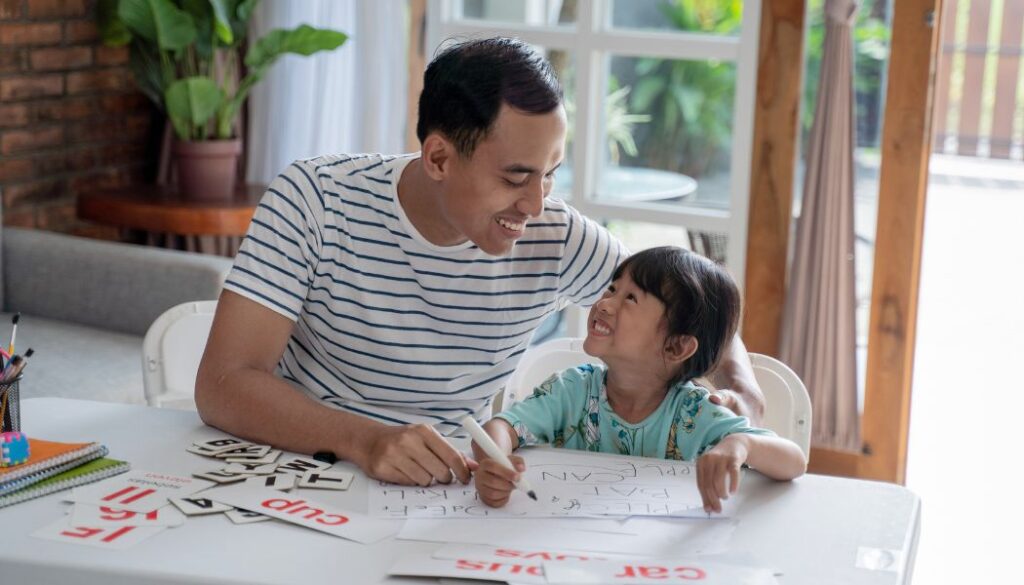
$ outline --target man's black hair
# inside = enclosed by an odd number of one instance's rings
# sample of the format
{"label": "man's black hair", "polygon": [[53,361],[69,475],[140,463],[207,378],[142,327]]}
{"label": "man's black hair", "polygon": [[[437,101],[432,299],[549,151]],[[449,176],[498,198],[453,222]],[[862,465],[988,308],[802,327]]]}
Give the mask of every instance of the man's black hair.
{"label": "man's black hair", "polygon": [[423,90],[420,97],[417,136],[422,143],[431,132],[438,131],[451,141],[462,156],[471,156],[480,140],[485,137],[493,125],[503,103],[528,114],[544,114],[552,111],[562,103],[562,90],[549,62],[529,45],[517,39],[500,37],[465,41],[448,46],[436,56],[426,69]]}
{"label": "man's black hair", "polygon": [[665,317],[668,337],[692,335],[698,342],[698,349],[683,365],[678,375],[670,381],[669,386],[701,376],[712,370],[737,329],[741,310],[740,294],[734,281],[725,269],[707,258],[676,246],[662,246],[641,251],[628,258],[618,266],[613,276],[613,281],[626,272],[640,289],[658,298],[665,306]]}

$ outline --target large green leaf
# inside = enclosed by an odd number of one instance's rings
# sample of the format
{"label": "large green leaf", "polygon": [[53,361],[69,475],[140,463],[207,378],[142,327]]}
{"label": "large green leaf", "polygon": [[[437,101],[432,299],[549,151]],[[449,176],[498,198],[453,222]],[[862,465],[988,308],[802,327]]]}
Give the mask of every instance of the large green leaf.
{"label": "large green leaf", "polygon": [[132,44],[129,65],[137,84],[141,91],[155,103],[160,110],[165,110],[164,98],[165,94],[163,73],[159,52],[155,45],[136,38]]}
{"label": "large green leaf", "polygon": [[233,41],[233,33],[230,14],[229,0],[208,0],[213,14],[214,28],[219,39],[226,45],[230,45]]}
{"label": "large green leaf", "polygon": [[232,0],[235,4],[234,12],[236,17],[244,24],[247,24],[253,11],[254,11],[260,0]]}
{"label": "large green leaf", "polygon": [[117,14],[118,8],[119,0],[99,0],[97,7],[97,18],[98,26],[101,38],[104,43],[109,46],[123,46],[129,43],[132,37],[131,33]]}
{"label": "large green leaf", "polygon": [[196,39],[193,44],[197,56],[204,61],[209,61],[213,59],[213,54],[216,42],[215,33],[215,20],[212,6],[208,0],[178,0],[181,8],[191,16],[197,31]]}
{"label": "large green leaf", "polygon": [[245,59],[245,64],[248,68],[247,75],[243,78],[235,95],[226,102],[222,111],[218,114],[219,122],[218,134],[222,135],[229,130],[231,124],[252,87],[262,78],[271,64],[284,54],[291,53],[307,56],[317,52],[334,50],[347,40],[347,35],[338,31],[314,28],[307,25],[302,25],[292,30],[279,29],[271,31],[251,47]]}
{"label": "large green leaf", "polygon": [[248,31],[248,25],[252,14],[260,0],[228,0],[229,6],[229,14],[234,35],[235,45],[239,45],[246,38]]}
{"label": "large green leaf", "polygon": [[204,77],[191,77],[174,82],[168,87],[165,98],[168,114],[179,138],[186,140],[199,136],[212,115],[214,114],[224,98],[223,93],[211,79]]}
{"label": "large green leaf", "polygon": [[134,33],[157,44],[162,50],[173,51],[182,49],[194,41],[197,32],[192,17],[169,0],[120,0],[118,14],[126,26]]}
{"label": "large green leaf", "polygon": [[278,29],[269,32],[250,48],[245,59],[246,66],[255,69],[261,69],[268,66],[285,53],[293,53],[307,56],[320,51],[330,51],[340,46],[348,39],[347,35],[338,31],[326,29],[318,29],[304,24],[292,30]]}

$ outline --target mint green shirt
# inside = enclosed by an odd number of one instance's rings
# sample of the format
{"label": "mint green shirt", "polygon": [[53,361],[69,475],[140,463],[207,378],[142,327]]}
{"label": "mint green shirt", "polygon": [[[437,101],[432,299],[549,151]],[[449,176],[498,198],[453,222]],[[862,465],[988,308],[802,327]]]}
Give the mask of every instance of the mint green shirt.
{"label": "mint green shirt", "polygon": [[629,423],[617,415],[608,403],[605,385],[607,367],[595,365],[584,365],[557,373],[536,388],[533,395],[496,415],[510,424],[519,438],[519,446],[549,443],[556,447],[668,459],[693,461],[729,434],[740,433],[775,435],[771,431],[752,427],[747,419],[709,401],[709,391],[690,382],[680,383],[672,387],[656,410],[639,423]]}

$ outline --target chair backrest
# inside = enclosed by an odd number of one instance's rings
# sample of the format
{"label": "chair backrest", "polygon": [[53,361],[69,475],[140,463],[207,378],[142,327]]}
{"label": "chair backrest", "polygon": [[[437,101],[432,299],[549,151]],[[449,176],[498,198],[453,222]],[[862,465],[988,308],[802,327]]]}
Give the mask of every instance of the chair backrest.
{"label": "chair backrest", "polygon": [[148,329],[143,344],[143,376],[145,397],[149,406],[195,409],[194,390],[199,364],[207,342],[217,301],[197,301],[180,304],[169,309],[159,316]]}
{"label": "chair backrest", "polygon": [[763,354],[749,353],[755,378],[765,397],[766,410],[762,420],[762,425],[779,435],[796,443],[809,459],[810,453],[812,410],[809,394],[802,380],[785,364],[779,360]]}
{"label": "chair backrest", "polygon": [[[766,410],[761,425],[796,443],[809,457],[811,424],[811,404],[806,388],[797,375],[788,367],[780,361],[765,355],[750,353],[750,357],[757,382],[765,396]],[[534,346],[525,352],[517,368],[508,381],[501,403],[507,405],[530,396],[534,388],[555,372],[587,363],[602,363],[598,359],[584,353],[582,348],[583,340],[576,338],[560,338]]]}

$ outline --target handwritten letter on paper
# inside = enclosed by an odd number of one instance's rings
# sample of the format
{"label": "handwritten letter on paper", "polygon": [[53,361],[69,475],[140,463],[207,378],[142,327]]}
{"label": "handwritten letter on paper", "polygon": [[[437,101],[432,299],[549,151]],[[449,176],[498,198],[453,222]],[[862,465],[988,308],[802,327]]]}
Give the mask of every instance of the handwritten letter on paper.
{"label": "handwritten letter on paper", "polygon": [[696,469],[692,463],[565,450],[525,449],[519,452],[527,463],[526,475],[541,501],[535,503],[517,491],[513,493],[508,505],[499,509],[491,508],[479,501],[474,485],[436,485],[425,488],[400,486],[381,482],[370,485],[370,515],[398,518],[549,517],[705,516],[696,482]]}

